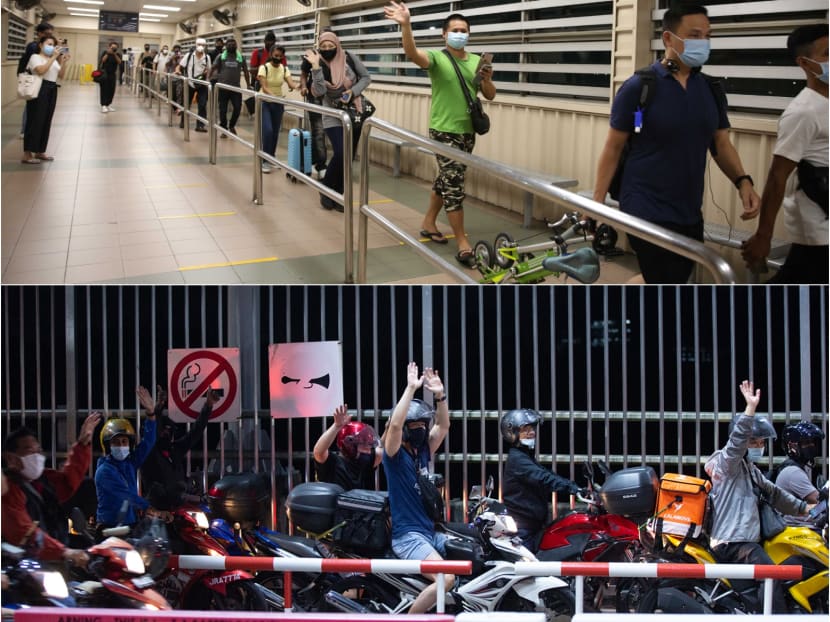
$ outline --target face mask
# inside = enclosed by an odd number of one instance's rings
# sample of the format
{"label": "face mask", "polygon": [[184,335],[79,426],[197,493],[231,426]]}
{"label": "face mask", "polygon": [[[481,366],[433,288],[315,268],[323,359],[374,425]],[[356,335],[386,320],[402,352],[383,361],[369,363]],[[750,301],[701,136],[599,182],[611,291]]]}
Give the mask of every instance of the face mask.
{"label": "face mask", "polygon": [[332,61],[337,53],[336,47],[335,49],[324,50],[320,50],[320,54],[322,58],[328,62]]}
{"label": "face mask", "polygon": [[468,42],[469,38],[469,34],[465,33],[449,32],[446,38],[447,45],[452,48],[459,50],[464,48]]}
{"label": "face mask", "polygon": [[45,456],[39,453],[37,454],[30,454],[20,458],[23,466],[20,472],[23,478],[29,481],[37,480],[42,474],[45,466]]}
{"label": "face mask", "polygon": [[[694,68],[703,66],[708,60],[710,52],[711,44],[708,39],[683,39],[684,47],[684,52],[679,54],[679,58],[686,66]],[[681,39],[673,33],[669,33],[676,38]]]}
{"label": "face mask", "polygon": [[758,462],[762,460],[765,452],[765,448],[761,447],[762,448],[748,448],[747,453],[748,459],[752,462]]}
{"label": "face mask", "polygon": [[424,444],[427,438],[427,432],[426,428],[418,428],[414,429],[409,429],[409,443],[411,447],[417,450],[421,448]]}
{"label": "face mask", "polygon": [[371,466],[373,462],[374,458],[373,454],[369,453],[359,453],[356,462],[359,468],[362,470]]}
{"label": "face mask", "polygon": [[111,447],[111,453],[114,459],[120,462],[126,459],[130,452],[130,447]]}
{"label": "face mask", "polygon": [[535,438],[529,438],[527,439],[520,439],[520,444],[527,448],[532,450],[535,449]]}
{"label": "face mask", "polygon": [[50,56],[54,53],[55,47],[51,45],[44,45],[43,47],[43,51],[44,55],[49,56]]}
{"label": "face mask", "polygon": [[822,70],[822,74],[816,74],[815,72],[811,72],[823,83],[828,84],[828,61],[816,61],[812,59],[806,59],[820,66]]}
{"label": "face mask", "polygon": [[198,53],[202,53],[204,50],[204,46],[202,45],[198,45],[197,47],[196,45],[196,50]]}
{"label": "face mask", "polygon": [[275,57],[271,59],[271,61],[273,65],[277,65],[281,64],[281,58]]}
{"label": "face mask", "polygon": [[168,53],[168,49],[163,49],[161,53],[166,55]]}
{"label": "face mask", "polygon": [[234,55],[236,54],[237,48],[236,46],[228,46],[227,50],[229,54]]}

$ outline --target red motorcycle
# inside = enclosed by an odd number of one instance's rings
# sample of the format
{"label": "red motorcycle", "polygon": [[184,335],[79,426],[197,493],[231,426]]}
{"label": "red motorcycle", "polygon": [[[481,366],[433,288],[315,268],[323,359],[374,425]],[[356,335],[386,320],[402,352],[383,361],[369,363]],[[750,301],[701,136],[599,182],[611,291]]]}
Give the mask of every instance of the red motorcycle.
{"label": "red motorcycle", "polygon": [[[589,483],[587,496],[577,495],[577,500],[587,505],[587,510],[570,513],[550,525],[542,534],[537,557],[542,561],[572,561],[627,562],[633,561],[640,550],[639,527],[653,512],[658,486],[658,479],[652,467],[631,467],[612,473],[603,462],[598,462],[599,469],[605,474],[605,482],[600,486],[594,481],[594,470],[590,463],[584,464],[584,471]],[[585,594],[586,606],[599,610],[606,597],[620,598],[619,591],[626,584],[614,583],[613,579],[598,577],[585,577]]]}
{"label": "red motorcycle", "polygon": [[[282,611],[282,598],[256,582],[252,574],[242,570],[197,570],[177,568],[169,568],[159,579],[159,588],[166,598],[180,609],[213,610]],[[224,545],[207,533],[210,523],[201,508],[194,506],[180,508],[172,512],[168,526],[172,553],[179,555],[200,555],[227,556],[228,552]]]}

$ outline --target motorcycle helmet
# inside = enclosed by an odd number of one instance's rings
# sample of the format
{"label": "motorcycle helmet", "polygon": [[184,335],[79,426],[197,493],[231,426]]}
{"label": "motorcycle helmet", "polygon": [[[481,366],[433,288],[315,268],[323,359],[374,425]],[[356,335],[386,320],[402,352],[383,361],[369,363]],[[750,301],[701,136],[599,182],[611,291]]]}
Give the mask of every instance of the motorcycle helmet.
{"label": "motorcycle helmet", "polygon": [[519,433],[521,428],[526,425],[532,425],[537,427],[541,421],[541,415],[536,411],[532,409],[515,409],[509,411],[503,415],[500,424],[500,429],[503,440],[510,446],[516,446],[519,442]]}
{"label": "motorcycle helmet", "polygon": [[[777,434],[774,428],[766,416],[756,414],[753,418],[753,422],[751,434],[751,438],[762,439],[770,439],[774,440],[777,438]],[[728,430],[730,437],[735,426],[737,419],[743,415],[742,413],[738,413],[733,417]]]}
{"label": "motorcycle helmet", "polygon": [[[810,422],[802,421],[801,422],[785,427],[782,433],[782,447],[789,457],[802,464],[808,463],[821,453],[821,442],[825,437],[824,432],[816,425]],[[808,443],[808,446],[802,448],[802,443]]]}
{"label": "motorcycle helmet", "polygon": [[101,447],[105,453],[109,453],[109,446],[112,439],[117,436],[121,435],[125,435],[129,438],[131,449],[135,443],[135,432],[133,427],[129,421],[123,418],[112,418],[107,421],[102,428],[99,438]]}
{"label": "motorcycle helmet", "polygon": [[424,422],[428,431],[431,426],[435,412],[427,403],[419,399],[412,399],[409,406],[403,428],[402,439],[405,442],[410,442],[408,424],[415,422]]}
{"label": "motorcycle helmet", "polygon": [[372,426],[359,422],[348,422],[338,433],[336,439],[337,446],[342,456],[347,459],[353,461],[357,459],[360,446],[378,447],[379,440]]}

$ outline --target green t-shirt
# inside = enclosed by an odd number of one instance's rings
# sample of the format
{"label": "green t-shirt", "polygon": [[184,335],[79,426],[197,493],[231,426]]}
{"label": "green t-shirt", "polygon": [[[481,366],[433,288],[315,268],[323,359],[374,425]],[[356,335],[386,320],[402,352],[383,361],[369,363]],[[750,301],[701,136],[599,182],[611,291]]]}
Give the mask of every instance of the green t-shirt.
{"label": "green t-shirt", "polygon": [[[429,128],[439,131],[460,134],[466,134],[473,133],[472,121],[467,110],[467,102],[462,92],[459,81],[451,61],[442,50],[427,50],[430,65],[427,70],[431,80],[432,88],[432,94]],[[471,97],[475,97],[476,90],[472,83],[480,59],[479,55],[473,54],[468,52],[466,60],[455,59],[459,68],[466,81]]]}

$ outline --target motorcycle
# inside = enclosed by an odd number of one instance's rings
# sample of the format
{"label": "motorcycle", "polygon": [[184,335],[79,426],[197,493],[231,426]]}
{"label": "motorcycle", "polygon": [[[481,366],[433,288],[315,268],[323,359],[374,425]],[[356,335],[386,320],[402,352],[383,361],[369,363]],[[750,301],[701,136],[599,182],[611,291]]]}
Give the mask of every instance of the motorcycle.
{"label": "motorcycle", "polygon": [[[549,621],[570,619],[575,610],[574,594],[565,581],[555,577],[524,577],[515,574],[513,563],[517,561],[534,561],[538,559],[520,541],[514,519],[506,514],[483,509],[492,499],[485,497],[478,499],[472,512],[475,517],[471,528],[451,526],[446,530],[450,537],[446,547],[446,560],[472,560],[474,574],[457,578],[456,585],[448,591],[446,603],[448,612],[543,611]],[[325,596],[327,604],[333,609],[353,613],[374,613],[397,614],[406,612],[417,597],[430,583],[419,575],[395,575],[379,573],[372,575],[353,575],[337,581]],[[343,556],[350,556],[349,551],[342,551]],[[476,490],[469,497],[476,499]]]}
{"label": "motorcycle", "polygon": [[24,549],[3,542],[2,550],[3,584],[2,591],[3,617],[17,609],[33,606],[50,606],[66,608],[77,606],[74,600],[69,594],[68,586],[62,574],[56,570],[48,568],[36,560],[27,557]]}

